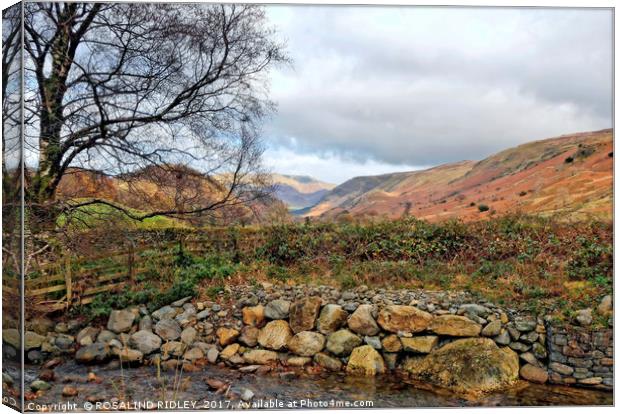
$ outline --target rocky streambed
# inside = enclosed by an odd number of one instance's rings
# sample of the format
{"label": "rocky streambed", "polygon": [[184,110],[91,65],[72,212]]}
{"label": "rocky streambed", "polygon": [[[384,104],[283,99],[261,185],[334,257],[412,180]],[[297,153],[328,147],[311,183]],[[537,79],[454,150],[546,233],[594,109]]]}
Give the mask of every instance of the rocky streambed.
{"label": "rocky streambed", "polygon": [[[193,395],[218,396],[218,401],[252,401],[281,397],[291,399],[311,395],[328,397],[333,395],[330,386],[343,391],[342,398],[376,400],[383,406],[517,405],[526,394],[532,398],[524,405],[570,404],[574,403],[609,404],[612,393],[595,391],[575,390],[576,394],[590,393],[591,398],[582,397],[571,400],[565,387],[554,387],[547,384],[578,385],[592,389],[611,389],[613,370],[611,330],[595,331],[583,323],[573,326],[554,327],[541,315],[527,315],[473,298],[466,293],[370,289],[364,286],[348,291],[322,286],[276,286],[264,285],[232,287],[214,300],[205,301],[187,297],[151,312],[144,306],[112,311],[105,326],[81,326],[80,322],[56,323],[47,320],[29,321],[26,342],[28,360],[44,364],[39,369],[32,368],[26,382],[33,401],[44,401],[59,392],[65,399],[122,400],[126,391],[119,392],[119,383],[136,385],[142,379],[157,382],[139,396],[152,399],[165,392],[161,376],[173,376],[177,394],[184,386]],[[115,395],[88,395],[88,382],[108,378]],[[2,336],[10,351],[16,333],[5,329]],[[66,369],[83,373],[81,379],[62,376]],[[370,384],[357,393],[346,384]],[[4,372],[5,385],[10,373]]]}

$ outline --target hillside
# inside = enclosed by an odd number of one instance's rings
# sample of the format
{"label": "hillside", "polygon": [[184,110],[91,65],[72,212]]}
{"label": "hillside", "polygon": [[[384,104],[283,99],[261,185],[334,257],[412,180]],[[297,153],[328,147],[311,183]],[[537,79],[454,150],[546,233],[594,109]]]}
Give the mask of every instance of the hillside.
{"label": "hillside", "polygon": [[[98,198],[115,203],[137,214],[149,211],[167,211],[171,210],[186,211],[208,205],[222,199],[227,190],[225,177],[221,176],[213,178],[185,166],[177,165],[168,165],[160,167],[148,167],[119,176],[110,176],[98,171],[71,168],[61,180],[56,197],[62,200]],[[194,225],[198,226],[217,223],[222,224],[259,222],[265,217],[269,217],[272,211],[284,207],[281,201],[270,197],[265,199],[239,202],[233,200],[226,206],[198,216],[185,216],[172,221],[177,224]],[[80,216],[89,216],[89,223],[93,217],[105,220],[112,216],[111,208],[91,208],[87,211],[81,211]]]}
{"label": "hillside", "polygon": [[308,176],[272,174],[272,178],[275,186],[275,197],[285,203],[289,209],[301,209],[313,206],[319,202],[335,185],[320,181]]}
{"label": "hillside", "polygon": [[[457,217],[467,220],[474,220],[497,214],[520,212],[548,215],[559,213],[568,218],[581,218],[592,216],[612,218],[613,172],[613,130],[603,130],[594,132],[579,133],[528,143],[503,151],[478,162],[466,161],[443,165],[425,170],[354,178],[336,187],[323,197],[321,202],[306,212],[306,216],[312,217],[333,218],[343,214],[358,216],[383,216],[392,218],[409,215],[433,221]],[[486,205],[490,210],[483,212],[479,211],[480,205]]]}

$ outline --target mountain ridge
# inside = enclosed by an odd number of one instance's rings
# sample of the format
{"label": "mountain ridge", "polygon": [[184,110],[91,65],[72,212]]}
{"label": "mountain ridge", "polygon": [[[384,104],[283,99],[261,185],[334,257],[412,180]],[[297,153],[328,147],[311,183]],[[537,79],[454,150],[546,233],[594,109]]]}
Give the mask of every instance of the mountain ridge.
{"label": "mountain ridge", "polygon": [[316,205],[304,212],[303,216],[327,219],[344,214],[358,216],[382,216],[393,218],[405,215],[411,215],[433,221],[445,218],[480,219],[482,213],[474,206],[484,203],[493,214],[512,211],[547,214],[562,212],[577,216],[590,215],[611,217],[611,201],[613,173],[613,129],[605,129],[600,131],[583,132],[533,141],[500,151],[479,161],[460,161],[436,166],[428,169],[369,176],[354,177],[335,187]]}

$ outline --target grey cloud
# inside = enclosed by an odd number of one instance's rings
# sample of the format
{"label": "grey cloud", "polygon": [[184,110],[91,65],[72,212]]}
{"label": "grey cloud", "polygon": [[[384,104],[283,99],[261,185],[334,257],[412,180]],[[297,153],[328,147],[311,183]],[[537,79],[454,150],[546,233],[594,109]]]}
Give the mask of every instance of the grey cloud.
{"label": "grey cloud", "polygon": [[296,69],[274,74],[273,93],[280,110],[265,130],[271,146],[293,147],[300,151],[316,153],[335,152],[344,157],[362,161],[370,159],[397,164],[426,165],[463,159],[478,159],[501,149],[527,141],[576,131],[611,127],[611,13],[607,10],[495,9],[420,9],[321,7],[298,6],[274,12],[274,22],[288,39]]}

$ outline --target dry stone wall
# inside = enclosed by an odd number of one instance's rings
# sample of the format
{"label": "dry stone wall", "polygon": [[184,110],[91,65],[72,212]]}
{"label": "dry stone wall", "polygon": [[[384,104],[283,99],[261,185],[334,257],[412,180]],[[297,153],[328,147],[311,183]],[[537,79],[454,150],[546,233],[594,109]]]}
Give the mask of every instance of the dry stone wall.
{"label": "dry stone wall", "polygon": [[[78,321],[51,323],[45,320],[29,321],[26,342],[27,359],[33,362],[41,362],[58,355],[70,356],[85,364],[100,363],[114,359],[130,364],[159,364],[165,369],[185,365],[188,370],[198,361],[227,365],[243,372],[267,372],[273,369],[304,367],[313,370],[343,371],[351,375],[377,375],[395,371],[415,379],[458,390],[487,391],[509,386],[520,377],[529,381],[611,389],[613,382],[613,329],[592,330],[586,321],[578,321],[582,326],[556,326],[540,316],[531,316],[475,298],[465,292],[439,292],[358,288],[344,291],[326,286],[264,286],[233,286],[213,301],[201,301],[187,297],[151,312],[144,306],[112,311],[105,326],[81,326]],[[18,347],[19,335],[11,329],[3,330],[6,353]]]}

